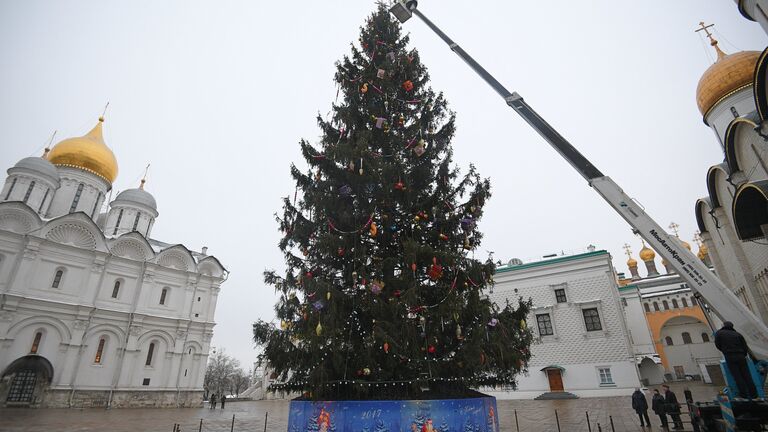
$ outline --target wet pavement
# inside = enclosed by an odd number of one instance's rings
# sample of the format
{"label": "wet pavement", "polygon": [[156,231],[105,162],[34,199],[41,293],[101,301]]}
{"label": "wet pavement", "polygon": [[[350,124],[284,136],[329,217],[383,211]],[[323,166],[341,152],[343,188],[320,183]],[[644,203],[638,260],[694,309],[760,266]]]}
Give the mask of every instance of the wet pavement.
{"label": "wet pavement", "polygon": [[[285,432],[287,428],[288,401],[279,400],[275,401],[258,401],[228,402],[224,410],[211,410],[207,408],[163,409],[0,409],[0,432],[84,432],[88,431],[129,432],[153,431],[172,432],[175,424],[180,424],[181,432],[228,432],[232,426],[232,416],[236,417],[233,430],[237,432],[273,431]],[[590,430],[587,425],[585,412],[589,413],[591,431],[598,432],[597,423],[604,432],[611,431],[611,418],[615,432],[641,431],[638,417],[631,408],[630,396],[622,397],[548,401],[520,400],[497,400],[502,432],[517,432],[515,413],[520,431],[531,432],[558,431],[557,420],[563,432],[586,432]],[[697,383],[671,385],[680,400],[684,400],[683,389],[689,386],[696,400],[712,400],[718,388]],[[660,430],[658,417],[649,412],[654,430]],[[689,423],[685,430],[692,430]]]}

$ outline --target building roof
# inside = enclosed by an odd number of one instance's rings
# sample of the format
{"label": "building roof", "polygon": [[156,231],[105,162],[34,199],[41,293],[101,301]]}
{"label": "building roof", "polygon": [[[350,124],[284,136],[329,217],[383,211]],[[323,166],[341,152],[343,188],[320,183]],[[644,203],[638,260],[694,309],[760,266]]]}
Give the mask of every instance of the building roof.
{"label": "building roof", "polygon": [[550,265],[553,264],[582,259],[595,256],[605,255],[609,255],[606,250],[598,250],[596,251],[583,253],[579,254],[563,256],[559,256],[549,259],[516,265],[507,265],[496,267],[496,274],[510,272],[530,268]]}

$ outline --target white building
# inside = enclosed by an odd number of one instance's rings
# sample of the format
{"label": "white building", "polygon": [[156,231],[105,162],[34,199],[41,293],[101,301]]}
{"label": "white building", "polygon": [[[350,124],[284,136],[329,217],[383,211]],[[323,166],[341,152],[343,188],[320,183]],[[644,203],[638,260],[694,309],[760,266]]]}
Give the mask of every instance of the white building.
{"label": "white building", "polygon": [[489,295],[493,301],[502,306],[507,301],[516,302],[519,297],[532,299],[533,305],[527,324],[533,330],[538,339],[531,347],[531,358],[528,374],[518,378],[518,390],[513,392],[489,392],[499,398],[567,397],[571,394],[580,397],[628,395],[640,384],[635,359],[622,313],[616,276],[609,254],[605,251],[594,251],[576,255],[564,256],[525,264],[512,262],[508,265],[497,268],[494,291]]}
{"label": "white building", "polygon": [[179,244],[166,243],[150,238],[158,213],[155,198],[142,187],[123,191],[109,204],[107,213],[99,213],[117,175],[117,160],[103,141],[101,120],[86,136],[62,140],[42,157],[26,157],[10,168],[0,199],[0,404],[55,407],[126,406],[196,406],[202,402],[203,381],[218,294],[227,272],[216,258],[203,252],[194,252]]}

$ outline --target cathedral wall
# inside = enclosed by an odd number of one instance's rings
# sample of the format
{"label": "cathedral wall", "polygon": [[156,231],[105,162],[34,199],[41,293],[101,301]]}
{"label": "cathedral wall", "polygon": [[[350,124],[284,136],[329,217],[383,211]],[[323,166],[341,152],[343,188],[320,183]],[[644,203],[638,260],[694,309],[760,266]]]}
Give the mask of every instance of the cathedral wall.
{"label": "cathedral wall", "polygon": [[96,175],[76,168],[62,167],[58,167],[61,178],[60,187],[55,193],[48,212],[48,217],[53,218],[69,214],[79,186],[82,184],[83,188],[74,211],[80,211],[86,214],[93,219],[98,215],[98,208],[94,215],[94,208],[104,201],[107,193],[111,186],[107,181]]}
{"label": "cathedral wall", "polygon": [[[708,113],[707,122],[714,131],[721,147],[724,147],[724,137],[728,126],[734,118],[750,113],[756,110],[756,106],[754,100],[751,86],[740,90],[719,103]],[[732,111],[732,108],[736,112],[736,116]]]}

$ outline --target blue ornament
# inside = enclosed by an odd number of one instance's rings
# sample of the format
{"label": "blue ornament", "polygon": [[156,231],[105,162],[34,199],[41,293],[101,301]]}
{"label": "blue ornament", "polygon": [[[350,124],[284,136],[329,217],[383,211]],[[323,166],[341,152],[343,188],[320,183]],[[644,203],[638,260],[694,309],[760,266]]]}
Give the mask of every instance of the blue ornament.
{"label": "blue ornament", "polygon": [[394,224],[389,227],[389,230],[394,233],[395,232],[397,232],[398,228],[397,229],[397,225]]}
{"label": "blue ornament", "polygon": [[349,185],[345,185],[341,187],[340,186],[339,191],[340,195],[344,196],[348,196],[351,195],[352,191],[352,189]]}
{"label": "blue ornament", "polygon": [[324,304],[322,300],[319,300],[313,303],[313,305],[316,311],[319,311],[323,309],[325,305]]}
{"label": "blue ornament", "polygon": [[462,230],[467,231],[471,231],[474,227],[474,221],[471,216],[467,216],[460,221]]}

